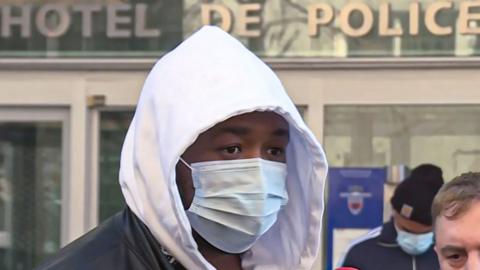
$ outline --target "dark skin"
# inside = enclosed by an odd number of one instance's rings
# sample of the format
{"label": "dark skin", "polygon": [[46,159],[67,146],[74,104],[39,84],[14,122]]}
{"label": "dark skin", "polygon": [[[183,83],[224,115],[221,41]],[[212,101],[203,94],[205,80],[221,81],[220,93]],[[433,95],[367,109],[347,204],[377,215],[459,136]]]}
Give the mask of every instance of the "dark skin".
{"label": "dark skin", "polygon": [[425,225],[411,220],[404,217],[397,212],[395,210],[393,216],[394,217],[394,221],[397,227],[402,230],[413,234],[422,234],[431,232],[433,228],[432,226]]}
{"label": "dark skin", "polygon": [[[188,164],[205,161],[226,160],[257,158],[286,163],[286,158],[285,151],[289,140],[288,135],[288,123],[284,118],[273,112],[252,112],[232,117],[219,123],[205,132],[201,133],[197,139],[184,153],[182,157]],[[198,245],[200,253],[217,269],[228,269],[236,270],[241,269],[241,254],[231,254],[218,249],[211,245],[193,230],[193,236]],[[176,166],[177,184],[184,208],[185,210],[189,208],[193,199],[195,191],[192,180],[190,169],[179,161]]]}

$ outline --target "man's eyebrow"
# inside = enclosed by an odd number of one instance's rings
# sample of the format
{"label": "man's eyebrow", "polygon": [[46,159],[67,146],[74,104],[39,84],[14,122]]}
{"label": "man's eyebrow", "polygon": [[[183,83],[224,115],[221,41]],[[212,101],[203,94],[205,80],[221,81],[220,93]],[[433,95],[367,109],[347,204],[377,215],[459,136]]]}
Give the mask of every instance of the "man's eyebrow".
{"label": "man's eyebrow", "polygon": [[[249,134],[252,130],[248,127],[244,126],[227,126],[219,129],[215,132],[214,137],[216,137],[226,133],[229,133],[240,136]],[[284,137],[288,138],[289,134],[289,133],[288,129],[284,128],[279,128],[272,132],[272,136]]]}
{"label": "man's eyebrow", "polygon": [[272,135],[276,136],[287,137],[288,139],[289,134],[289,130],[285,128],[280,128],[276,130],[272,133]]}
{"label": "man's eyebrow", "polygon": [[457,246],[456,246],[449,245],[445,246],[440,249],[441,251],[441,253],[454,252],[466,252],[465,249],[465,248]]}

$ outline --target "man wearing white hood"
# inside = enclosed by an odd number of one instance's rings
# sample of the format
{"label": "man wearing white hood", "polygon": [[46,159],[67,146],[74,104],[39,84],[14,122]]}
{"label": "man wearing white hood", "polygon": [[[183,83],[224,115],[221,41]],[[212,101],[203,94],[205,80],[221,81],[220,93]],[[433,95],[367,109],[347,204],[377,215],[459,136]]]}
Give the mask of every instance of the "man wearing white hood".
{"label": "man wearing white hood", "polygon": [[92,231],[61,250],[58,254],[37,268],[42,269],[126,269],[310,269],[318,253],[323,210],[323,194],[327,165],[322,148],[305,124],[274,73],[259,59],[236,40],[218,28],[206,26],[201,29],[156,63],[145,82],[135,114],[125,139],[121,157],[120,182],[127,208]]}

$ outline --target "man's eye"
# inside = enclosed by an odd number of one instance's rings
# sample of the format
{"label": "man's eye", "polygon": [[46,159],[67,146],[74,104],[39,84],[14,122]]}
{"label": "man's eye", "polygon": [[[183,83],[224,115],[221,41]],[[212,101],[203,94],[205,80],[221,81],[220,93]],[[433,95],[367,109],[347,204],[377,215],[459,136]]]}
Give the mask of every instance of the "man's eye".
{"label": "man's eye", "polygon": [[455,254],[451,254],[447,256],[446,257],[446,258],[451,266],[457,267],[461,266],[465,262],[466,256],[462,254],[456,253]]}
{"label": "man's eye", "polygon": [[267,153],[273,156],[279,156],[284,154],[284,149],[276,147],[272,148],[271,148],[267,150]]}
{"label": "man's eye", "polygon": [[228,154],[237,154],[241,152],[241,148],[238,146],[231,146],[224,148],[223,151]]}
{"label": "man's eye", "polygon": [[461,256],[458,254],[452,254],[454,255],[449,255],[447,258],[451,260],[456,260],[460,259]]}

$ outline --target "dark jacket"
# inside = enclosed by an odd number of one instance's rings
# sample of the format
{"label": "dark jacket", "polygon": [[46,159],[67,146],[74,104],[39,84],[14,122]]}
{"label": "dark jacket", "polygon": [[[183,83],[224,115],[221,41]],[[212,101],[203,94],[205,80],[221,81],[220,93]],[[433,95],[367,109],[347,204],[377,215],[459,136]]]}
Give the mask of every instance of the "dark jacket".
{"label": "dark jacket", "polygon": [[409,255],[402,250],[396,242],[397,234],[392,220],[384,224],[381,229],[381,233],[373,234],[351,247],[347,253],[342,265],[343,266],[355,267],[361,270],[410,270],[434,270],[439,269],[437,257],[432,245],[425,253],[415,256]]}
{"label": "dark jacket", "polygon": [[63,248],[58,253],[36,268],[36,270],[63,270],[67,269],[72,270],[133,270],[184,269],[181,265],[177,263],[167,254],[163,252],[161,247],[145,225],[127,207],[125,210],[117,214],[95,229]]}

